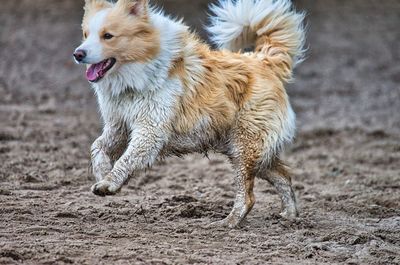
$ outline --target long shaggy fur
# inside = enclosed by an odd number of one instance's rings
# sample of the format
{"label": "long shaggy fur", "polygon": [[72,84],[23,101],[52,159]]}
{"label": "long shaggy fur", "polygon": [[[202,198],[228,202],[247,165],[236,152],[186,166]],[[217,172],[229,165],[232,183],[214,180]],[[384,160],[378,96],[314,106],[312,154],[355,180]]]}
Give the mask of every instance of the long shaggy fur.
{"label": "long shaggy fur", "polygon": [[278,67],[285,72],[281,76],[287,81],[291,76],[292,68],[301,62],[304,57],[304,53],[305,31],[303,22],[305,14],[296,12],[292,8],[291,0],[222,0],[217,4],[211,6],[211,10],[214,14],[211,18],[211,24],[207,29],[211,35],[211,39],[219,48],[234,51],[244,51],[250,49],[254,49],[256,53],[261,53],[260,57],[264,56],[265,59]]}
{"label": "long shaggy fur", "polygon": [[[282,215],[291,218],[297,215],[296,202],[288,171],[279,157],[282,146],[293,139],[295,131],[295,117],[284,84],[291,79],[293,67],[303,59],[304,30],[302,24],[304,15],[293,10],[288,0],[253,0],[223,1],[211,8],[215,15],[209,28],[213,40],[222,49],[214,51],[187,28],[181,21],[176,21],[149,7],[147,0],[122,0],[112,3],[102,0],[85,0],[85,15],[83,21],[83,42],[75,52],[77,62],[88,64],[87,77],[96,93],[104,124],[103,133],[92,145],[92,166],[97,182],[91,189],[97,196],[115,195],[131,177],[153,165],[158,159],[173,155],[213,151],[226,155],[231,162],[236,173],[236,183],[237,191],[234,206],[228,217],[219,223],[230,227],[237,226],[247,215],[255,203],[253,189],[255,176],[268,180],[277,190],[282,200],[283,210]],[[254,51],[241,53],[249,48]]]}

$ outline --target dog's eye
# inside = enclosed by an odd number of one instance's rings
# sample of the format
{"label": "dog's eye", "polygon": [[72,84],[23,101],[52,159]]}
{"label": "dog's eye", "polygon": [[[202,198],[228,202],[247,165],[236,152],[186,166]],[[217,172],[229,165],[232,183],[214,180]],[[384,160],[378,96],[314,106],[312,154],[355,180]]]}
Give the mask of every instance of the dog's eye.
{"label": "dog's eye", "polygon": [[109,33],[105,33],[103,36],[104,39],[108,40],[113,38],[114,36],[113,35]]}
{"label": "dog's eye", "polygon": [[85,31],[83,35],[84,39],[88,38],[87,37],[87,33]]}

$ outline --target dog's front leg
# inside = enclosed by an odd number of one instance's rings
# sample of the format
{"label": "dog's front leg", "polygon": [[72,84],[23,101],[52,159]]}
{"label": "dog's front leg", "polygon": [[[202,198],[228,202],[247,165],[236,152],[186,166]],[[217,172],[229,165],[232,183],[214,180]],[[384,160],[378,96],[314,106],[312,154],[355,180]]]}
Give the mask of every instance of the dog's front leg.
{"label": "dog's front leg", "polygon": [[111,172],[114,161],[119,158],[126,147],[127,143],[127,135],[126,130],[124,125],[120,123],[106,123],[101,136],[95,140],[91,147],[91,156],[92,170],[97,182],[101,181],[105,176]]}
{"label": "dog's front leg", "polygon": [[139,171],[147,168],[154,163],[167,138],[165,131],[153,126],[147,124],[145,125],[136,125],[131,134],[131,139],[126,150],[120,158],[115,163],[113,168],[109,174],[107,174],[105,178],[92,186],[92,192],[95,194],[100,196],[113,195],[120,190],[124,183],[126,183],[131,175],[133,175]]}

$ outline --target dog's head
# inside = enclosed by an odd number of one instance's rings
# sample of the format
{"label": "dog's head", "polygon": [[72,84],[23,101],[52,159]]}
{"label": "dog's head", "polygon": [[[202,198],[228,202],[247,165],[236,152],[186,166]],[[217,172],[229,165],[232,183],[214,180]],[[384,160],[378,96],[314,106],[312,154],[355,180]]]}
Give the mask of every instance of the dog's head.
{"label": "dog's head", "polygon": [[98,82],[104,77],[117,71],[121,65],[134,62],[145,62],[152,59],[158,54],[159,48],[159,34],[149,21],[149,9],[147,0],[120,0],[115,4],[102,0],[85,0],[85,12],[82,25],[83,35],[83,43],[77,48],[73,54],[76,62],[88,65],[86,75],[87,79],[91,82]]}

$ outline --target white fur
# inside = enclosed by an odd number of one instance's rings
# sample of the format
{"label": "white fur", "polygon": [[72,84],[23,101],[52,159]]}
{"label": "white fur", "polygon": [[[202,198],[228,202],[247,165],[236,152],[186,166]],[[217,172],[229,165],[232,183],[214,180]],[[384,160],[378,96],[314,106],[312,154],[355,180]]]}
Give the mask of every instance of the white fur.
{"label": "white fur", "polygon": [[119,187],[125,182],[134,169],[135,171],[143,169],[154,163],[169,137],[166,127],[170,125],[171,121],[174,117],[176,103],[183,92],[181,81],[175,78],[168,78],[171,63],[182,49],[179,35],[188,29],[184,25],[171,20],[159,13],[153,12],[150,17],[151,21],[161,34],[160,38],[161,48],[159,55],[154,59],[146,63],[132,63],[121,66],[108,74],[97,83],[92,84],[96,92],[101,113],[106,126],[112,126],[112,124],[125,124],[129,133],[129,143],[123,155],[115,163],[111,172],[114,183]]}
{"label": "white fur", "polygon": [[186,30],[186,27],[168,19],[157,13],[156,13],[151,15],[152,22],[160,31],[161,50],[159,55],[154,59],[146,63],[131,63],[123,65],[118,69],[112,72],[97,83],[92,84],[98,96],[100,107],[105,119],[110,119],[119,118],[130,123],[139,119],[144,119],[145,116],[157,123],[163,123],[170,119],[172,115],[172,109],[175,105],[177,99],[182,93],[182,85],[178,79],[170,79],[168,75],[171,63],[181,49],[178,34]]}
{"label": "white fur", "polygon": [[294,137],[296,129],[296,115],[291,106],[289,102],[288,104],[287,113],[287,117],[284,124],[283,129],[283,133],[282,138],[284,140],[282,141],[287,143],[292,141]]}
{"label": "white fur", "polygon": [[187,27],[179,22],[170,19],[159,12],[151,12],[150,17],[151,21],[161,34],[160,39],[160,44],[161,50],[159,56],[148,63],[131,63],[123,65],[118,69],[110,72],[100,82],[93,84],[94,87],[97,93],[104,88],[111,88],[113,95],[116,96],[128,89],[139,92],[150,91],[156,92],[165,85],[164,83],[168,81],[168,72],[172,61],[182,49],[182,44],[179,35],[187,30]]}
{"label": "white fur", "polygon": [[229,0],[221,0],[218,5],[211,5],[211,11],[215,14],[211,18],[211,24],[207,29],[211,36],[212,41],[221,48],[237,51],[253,47],[258,36],[271,33],[270,37],[283,43],[287,46],[289,52],[293,58],[294,66],[303,60],[304,49],[303,49],[305,37],[303,25],[304,13],[298,13],[292,10],[292,5],[290,0],[239,0],[235,1]]}
{"label": "white fur", "polygon": [[86,52],[86,56],[81,63],[91,64],[95,64],[100,62],[106,59],[103,55],[102,46],[100,39],[100,31],[102,28],[104,23],[107,16],[111,9],[104,9],[95,14],[89,23],[89,34],[87,38],[76,50],[83,50]]}
{"label": "white fur", "polygon": [[268,119],[269,133],[264,141],[264,152],[262,160],[265,162],[269,163],[274,155],[280,152],[284,148],[286,144],[291,142],[294,138],[296,127],[296,116],[289,102],[287,102],[287,107],[281,115],[282,119],[277,119],[278,116],[272,114]]}
{"label": "white fur", "polygon": [[169,79],[168,75],[171,63],[177,53],[181,50],[180,43],[177,39],[178,34],[187,28],[167,19],[160,14],[152,14],[151,18],[156,27],[160,29],[161,50],[159,56],[148,63],[132,63],[124,65],[109,74],[97,83],[92,84],[97,94],[101,111],[105,120],[120,119],[130,124],[137,120],[146,119],[152,120],[158,124],[165,123],[170,120],[172,116],[172,112],[178,97],[182,94],[182,85],[178,79]]}

